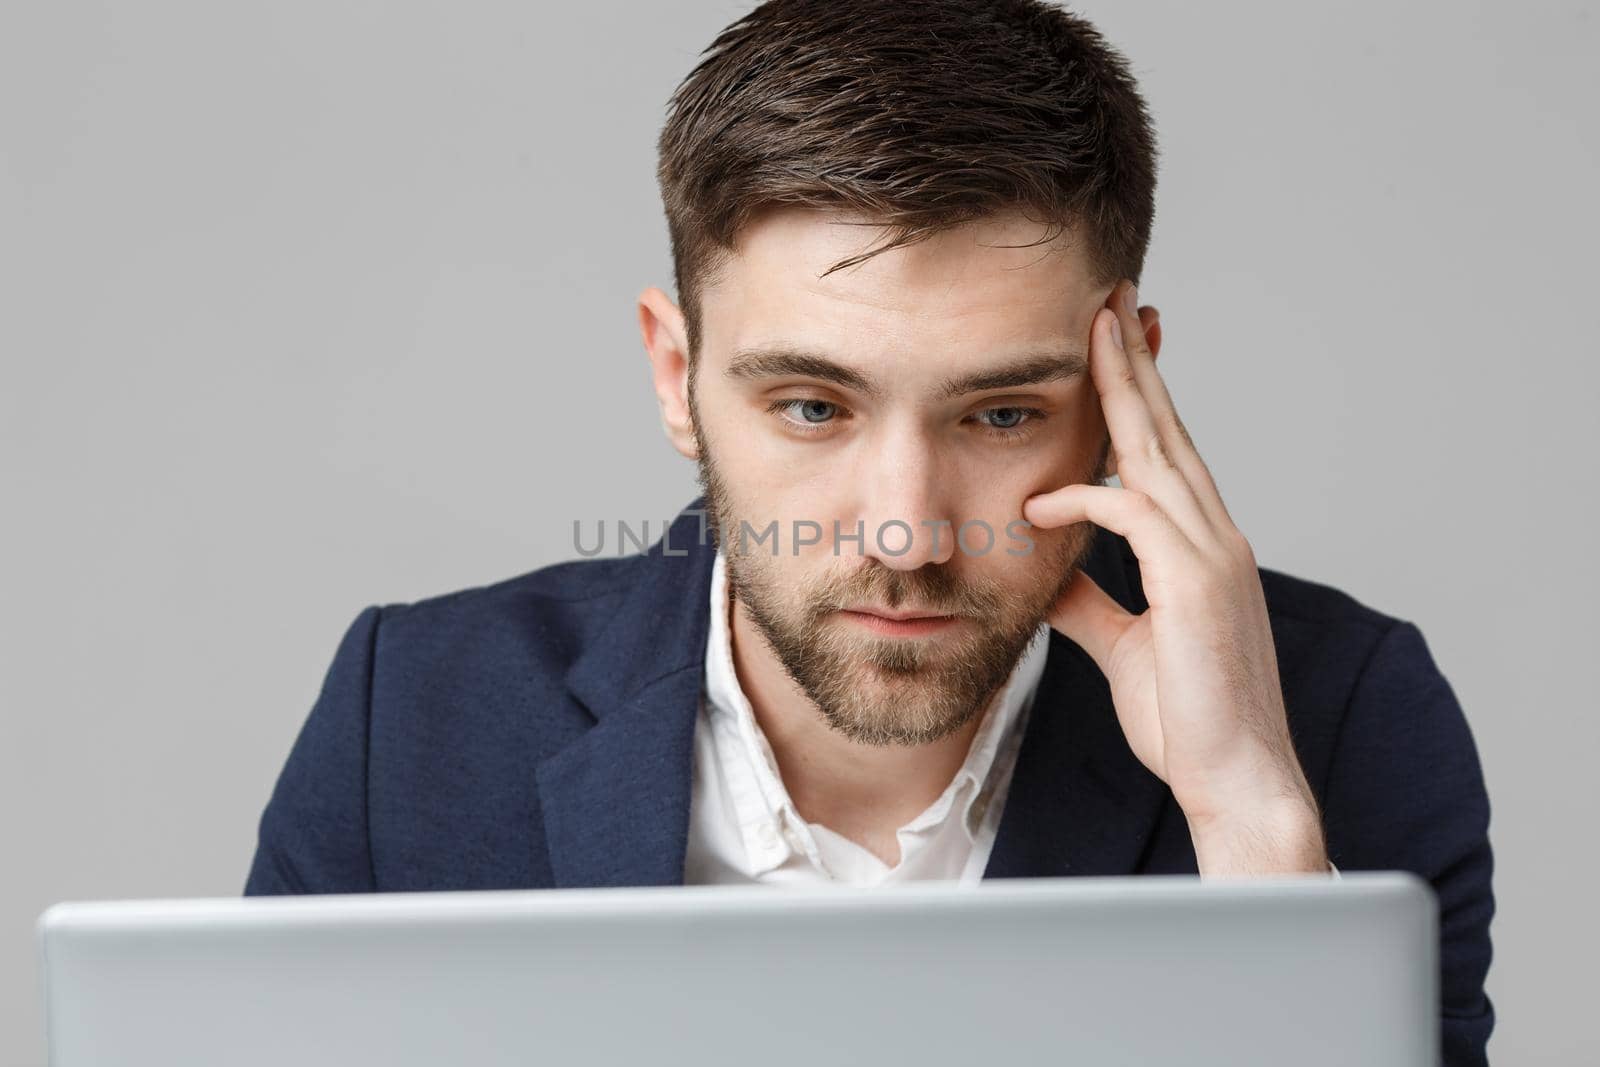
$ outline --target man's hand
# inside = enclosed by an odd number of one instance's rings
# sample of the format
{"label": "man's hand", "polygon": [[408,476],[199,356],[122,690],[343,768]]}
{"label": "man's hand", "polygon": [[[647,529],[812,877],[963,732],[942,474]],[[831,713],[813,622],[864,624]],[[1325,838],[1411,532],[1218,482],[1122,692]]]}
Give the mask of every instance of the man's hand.
{"label": "man's hand", "polygon": [[1232,521],[1161,380],[1137,310],[1135,287],[1125,279],[1114,288],[1091,326],[1090,369],[1107,422],[1121,487],[1074,484],[1025,500],[1022,515],[1035,526],[1051,528],[1089,520],[1126,538],[1138,558],[1148,611],[1131,616],[1079,569],[1050,614],[1051,625],[1086,650],[1107,677],[1119,721],[1135,755],[1170,788],[1188,820],[1202,876],[1328,871],[1320,814],[1290,738],[1266,603],[1252,549]]}

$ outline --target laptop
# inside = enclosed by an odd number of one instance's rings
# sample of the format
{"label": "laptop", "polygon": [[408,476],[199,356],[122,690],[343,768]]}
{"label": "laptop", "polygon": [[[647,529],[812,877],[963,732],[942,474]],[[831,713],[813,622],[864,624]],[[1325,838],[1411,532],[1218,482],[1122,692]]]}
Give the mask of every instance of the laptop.
{"label": "laptop", "polygon": [[879,887],[681,886],[61,903],[38,919],[52,1067],[280,1067],[558,1064],[777,1067],[831,1063],[971,1067],[1000,1064],[1436,1067],[1438,1057],[1437,903],[1430,884],[1406,872],[1347,872],[1340,878],[1202,879],[1194,875],[1005,879],[968,886],[930,881]]}

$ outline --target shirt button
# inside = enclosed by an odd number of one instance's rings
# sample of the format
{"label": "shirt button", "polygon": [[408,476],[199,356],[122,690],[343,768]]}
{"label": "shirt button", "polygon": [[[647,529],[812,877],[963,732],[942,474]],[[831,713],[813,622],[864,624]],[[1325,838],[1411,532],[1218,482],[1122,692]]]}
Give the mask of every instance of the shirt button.
{"label": "shirt button", "polygon": [[771,823],[763,823],[760,828],[758,836],[761,843],[765,848],[770,849],[776,848],[779,843],[777,831]]}

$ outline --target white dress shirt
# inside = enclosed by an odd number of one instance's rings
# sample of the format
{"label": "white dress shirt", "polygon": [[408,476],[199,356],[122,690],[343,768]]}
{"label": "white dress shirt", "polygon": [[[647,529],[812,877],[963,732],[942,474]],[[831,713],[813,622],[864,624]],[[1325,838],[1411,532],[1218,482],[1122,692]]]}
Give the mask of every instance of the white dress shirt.
{"label": "white dress shirt", "polygon": [[981,720],[963,764],[940,796],[925,810],[896,831],[901,857],[892,868],[864,847],[821,824],[802,818],[783,784],[772,750],[738,681],[732,658],[729,600],[724,556],[716,553],[710,585],[711,611],[701,704],[695,727],[690,823],[685,864],[685,884],[737,883],[875,885],[916,880],[954,881],[973,886],[981,880],[992,849],[1017,756],[1048,649],[1049,626],[1042,624]]}

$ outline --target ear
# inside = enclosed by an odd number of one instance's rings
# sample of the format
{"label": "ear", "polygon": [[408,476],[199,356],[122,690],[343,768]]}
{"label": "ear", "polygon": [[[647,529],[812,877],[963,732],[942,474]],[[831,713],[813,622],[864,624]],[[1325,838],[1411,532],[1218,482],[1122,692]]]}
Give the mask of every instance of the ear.
{"label": "ear", "polygon": [[658,287],[649,287],[640,294],[638,309],[642,339],[651,365],[654,390],[658,401],[663,429],[672,445],[685,457],[695,459],[698,454],[688,400],[688,350],[683,316],[671,299]]}
{"label": "ear", "polygon": [[[1153,359],[1158,359],[1161,345],[1162,335],[1158,309],[1152,305],[1140,306],[1138,312],[1145,337]],[[1116,461],[1113,453],[1107,459],[1107,478],[1116,474]]]}
{"label": "ear", "polygon": [[1158,309],[1152,305],[1145,305],[1138,309],[1140,319],[1145,335],[1147,344],[1150,349],[1153,359],[1158,357],[1161,344],[1161,329]]}

